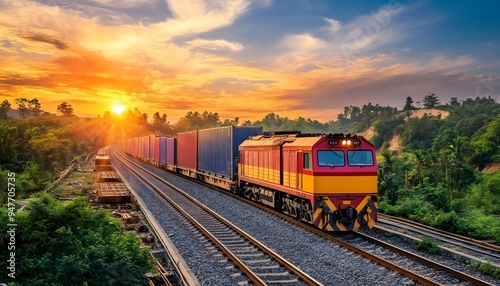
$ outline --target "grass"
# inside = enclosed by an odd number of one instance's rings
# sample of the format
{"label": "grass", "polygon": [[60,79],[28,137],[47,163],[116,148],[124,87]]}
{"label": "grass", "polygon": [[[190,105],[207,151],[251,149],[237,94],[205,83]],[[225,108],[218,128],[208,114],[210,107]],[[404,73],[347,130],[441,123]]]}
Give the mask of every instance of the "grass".
{"label": "grass", "polygon": [[495,267],[491,262],[490,260],[485,261],[487,262],[477,263],[473,262],[468,264],[467,267],[469,268],[476,269],[485,274],[493,276],[496,279],[500,279],[500,269]]}
{"label": "grass", "polygon": [[80,172],[75,169],[71,171],[69,175],[59,182],[55,187],[50,190],[49,194],[57,198],[70,198],[78,196],[83,196],[87,195],[92,188],[94,181],[92,170],[91,162],[81,162],[81,166],[86,172]]}

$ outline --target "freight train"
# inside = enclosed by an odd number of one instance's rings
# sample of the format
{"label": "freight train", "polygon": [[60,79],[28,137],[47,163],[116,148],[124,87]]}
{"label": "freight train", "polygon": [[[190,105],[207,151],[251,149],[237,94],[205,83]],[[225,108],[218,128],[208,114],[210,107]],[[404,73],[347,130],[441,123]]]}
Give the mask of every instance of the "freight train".
{"label": "freight train", "polygon": [[377,169],[375,149],[371,143],[361,136],[338,134],[303,134],[299,132],[273,132],[263,133],[262,128],[230,126],[180,133],[175,137],[153,135],[123,140],[120,147],[128,154],[161,168],[169,170],[233,192],[243,197],[270,207],[297,219],[313,225],[322,230],[338,232],[372,228],[377,220]]}

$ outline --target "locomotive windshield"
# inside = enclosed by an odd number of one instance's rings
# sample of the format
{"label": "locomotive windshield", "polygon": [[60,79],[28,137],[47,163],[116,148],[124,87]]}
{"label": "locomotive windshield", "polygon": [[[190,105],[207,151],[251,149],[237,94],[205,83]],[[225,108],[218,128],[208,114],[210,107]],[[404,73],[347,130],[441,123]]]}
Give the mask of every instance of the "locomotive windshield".
{"label": "locomotive windshield", "polygon": [[375,163],[373,163],[373,158],[372,151],[368,150],[349,150],[347,155],[348,157],[348,162],[350,166],[371,166]]}
{"label": "locomotive windshield", "polygon": [[344,152],[340,150],[321,150],[319,151],[318,152],[318,165],[321,166],[344,166]]}

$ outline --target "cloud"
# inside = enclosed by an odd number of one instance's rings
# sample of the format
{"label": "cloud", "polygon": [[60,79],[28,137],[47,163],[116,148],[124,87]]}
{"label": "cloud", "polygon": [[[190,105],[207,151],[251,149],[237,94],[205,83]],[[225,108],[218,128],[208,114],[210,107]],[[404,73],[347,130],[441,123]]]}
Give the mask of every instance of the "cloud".
{"label": "cloud", "polygon": [[248,9],[250,5],[250,0],[213,0],[209,1],[195,0],[178,1],[176,0],[166,0],[174,18],[170,19],[163,23],[158,24],[164,34],[168,37],[174,37],[183,35],[196,34],[209,31],[226,26],[234,22],[236,18],[244,14]]}
{"label": "cloud", "polygon": [[64,40],[54,37],[50,37],[52,36],[37,33],[23,32],[19,34],[19,36],[26,39],[41,42],[50,44],[54,45],[57,49],[64,50],[68,48],[67,42],[66,44]]}
{"label": "cloud", "polygon": [[341,22],[340,21],[328,18],[322,18],[329,24],[328,29],[332,34],[335,33],[340,30],[341,26]]}
{"label": "cloud", "polygon": [[212,90],[218,93],[222,92],[235,94],[247,91],[254,91],[261,86],[271,84],[275,82],[271,80],[254,80],[226,77],[224,78],[218,78],[214,80],[209,84],[204,87],[208,89]]}
{"label": "cloud", "polygon": [[[131,108],[137,107],[150,115],[155,112],[167,113],[170,119],[180,118],[189,110],[220,112],[222,118],[240,117],[255,120],[270,112],[292,117],[308,114],[314,119],[325,120],[336,119],[336,111],[347,105],[361,105],[368,102],[393,105],[404,104],[405,96],[412,96],[415,101],[430,91],[435,92],[444,103],[449,96],[459,97],[474,96],[475,86],[481,87],[480,77],[463,74],[478,68],[478,60],[471,56],[448,56],[444,53],[408,58],[412,51],[393,48],[415,32],[415,23],[401,18],[409,10],[401,5],[386,5],[371,13],[341,21],[317,15],[316,25],[293,31],[293,24],[286,34],[279,34],[271,41],[261,42],[259,36],[239,38],[232,32],[241,28],[238,19],[246,15],[244,21],[258,21],[262,15],[252,15],[252,8],[282,5],[272,5],[270,0],[251,1],[247,0],[164,0],[116,0],[50,1],[51,5],[22,0],[4,0],[0,5],[0,96],[10,98],[30,96],[42,99],[42,104],[55,105],[63,101],[74,102],[77,114],[98,114],[119,100]],[[56,107],[44,106],[44,109],[54,111]],[[486,86],[480,92],[491,91]]]}
{"label": "cloud", "polygon": [[196,39],[191,41],[186,42],[188,48],[192,49],[196,49],[217,50],[224,49],[234,51],[239,51],[243,49],[243,47],[241,44],[224,40],[210,40],[200,39]]}

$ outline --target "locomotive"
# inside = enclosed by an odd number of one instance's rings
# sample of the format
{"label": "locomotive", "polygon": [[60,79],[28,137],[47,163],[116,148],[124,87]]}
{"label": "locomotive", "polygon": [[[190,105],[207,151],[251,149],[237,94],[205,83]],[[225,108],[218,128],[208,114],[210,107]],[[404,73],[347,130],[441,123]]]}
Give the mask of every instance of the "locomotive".
{"label": "locomotive", "polygon": [[338,134],[304,134],[298,131],[290,132],[262,132],[262,128],[230,126],[180,133],[175,137],[153,135],[124,140],[121,147],[126,153],[156,166],[223,188],[248,199],[260,203],[325,231],[341,232],[372,228],[377,220],[377,166],[374,146],[362,136]]}

